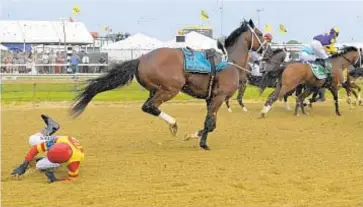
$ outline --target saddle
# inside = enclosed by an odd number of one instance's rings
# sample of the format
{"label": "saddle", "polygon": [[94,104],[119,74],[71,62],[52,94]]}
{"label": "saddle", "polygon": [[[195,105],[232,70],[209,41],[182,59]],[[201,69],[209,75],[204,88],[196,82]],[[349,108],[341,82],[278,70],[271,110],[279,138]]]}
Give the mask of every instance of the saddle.
{"label": "saddle", "polygon": [[[216,50],[213,48],[210,49],[200,50],[206,54],[206,57],[209,62],[210,62],[211,66],[211,70],[209,83],[208,88],[208,95],[206,99],[209,100],[210,100],[212,96],[212,91],[214,86],[215,80],[214,82],[215,78],[216,74],[217,74],[216,65],[217,64],[215,60],[216,54]],[[192,52],[192,54],[193,54],[195,50],[187,46],[186,48]]]}

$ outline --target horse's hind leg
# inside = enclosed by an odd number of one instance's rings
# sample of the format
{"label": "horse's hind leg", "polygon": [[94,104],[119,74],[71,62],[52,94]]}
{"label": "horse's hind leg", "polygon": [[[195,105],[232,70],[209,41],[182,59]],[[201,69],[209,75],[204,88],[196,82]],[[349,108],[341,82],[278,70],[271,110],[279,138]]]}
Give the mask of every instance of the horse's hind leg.
{"label": "horse's hind leg", "polygon": [[[306,114],[304,107],[304,102],[305,98],[309,96],[312,92],[313,91],[309,88],[307,88],[303,93],[299,95],[297,99],[298,99],[297,102],[299,105],[301,109],[303,115],[307,115]],[[295,108],[295,114],[296,116],[297,114],[296,111],[297,112]]]}
{"label": "horse's hind leg", "polygon": [[168,91],[160,89],[156,90],[158,91],[150,91],[149,97],[145,103],[143,104],[142,109],[145,112],[152,115],[157,116],[164,120],[169,126],[170,131],[173,136],[175,136],[177,132],[178,127],[175,119],[166,113],[159,110],[159,106],[164,102],[170,100],[177,95],[179,91],[175,90]]}
{"label": "horse's hind leg", "polygon": [[271,108],[272,104],[275,103],[278,98],[278,95],[280,91],[280,87],[276,88],[273,92],[269,94],[268,98],[265,103],[263,109],[262,108],[260,118],[265,118],[266,114],[268,113]]}

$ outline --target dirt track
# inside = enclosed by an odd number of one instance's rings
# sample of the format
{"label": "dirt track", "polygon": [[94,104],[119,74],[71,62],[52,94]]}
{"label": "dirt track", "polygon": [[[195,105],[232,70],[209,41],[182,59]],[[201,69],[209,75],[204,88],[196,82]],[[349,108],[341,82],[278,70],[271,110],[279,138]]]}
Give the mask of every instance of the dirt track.
{"label": "dirt track", "polygon": [[[179,126],[178,137],[172,137],[163,121],[145,114],[140,109],[140,103],[114,105],[107,107],[103,105],[92,106],[77,120],[68,119],[66,107],[48,107],[42,106],[28,109],[24,107],[2,108],[2,174],[2,206],[363,206],[363,106],[350,111],[345,103],[341,103],[343,116],[335,117],[333,103],[316,104],[308,116],[293,117],[291,112],[286,112],[280,103],[276,104],[266,120],[256,119],[262,104],[248,104],[249,112],[245,113],[233,104],[234,113],[228,113],[223,105],[218,117],[217,130],[210,135],[208,143],[213,150],[206,152],[198,147],[198,140],[183,141],[183,134],[194,132],[201,127],[205,116],[205,107],[202,102],[184,104],[168,103],[161,108],[177,119]],[[85,160],[81,167],[81,178],[73,183],[61,183],[47,184],[44,175],[38,172],[30,171],[20,180],[14,180],[9,177],[11,170],[21,163],[28,148],[27,137],[43,127],[40,113],[46,113],[56,118],[61,124],[61,131],[57,134],[72,135],[79,139],[86,151]],[[65,175],[66,170],[62,169],[56,175]]]}

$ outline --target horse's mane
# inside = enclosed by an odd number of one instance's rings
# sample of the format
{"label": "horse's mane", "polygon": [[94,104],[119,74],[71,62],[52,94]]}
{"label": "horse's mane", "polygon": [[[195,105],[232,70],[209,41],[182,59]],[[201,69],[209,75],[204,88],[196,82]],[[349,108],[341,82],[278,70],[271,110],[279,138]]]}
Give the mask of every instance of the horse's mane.
{"label": "horse's mane", "polygon": [[279,48],[274,50],[273,49],[273,54],[276,54],[281,52],[285,50],[280,48]]}
{"label": "horse's mane", "polygon": [[349,47],[344,47],[342,51],[342,52],[335,54],[332,55],[331,58],[336,58],[341,56],[349,52],[357,52],[358,50],[359,49],[353,46],[347,46]]}
{"label": "horse's mane", "polygon": [[226,38],[225,43],[225,47],[228,48],[234,45],[236,41],[240,35],[248,30],[248,23],[245,19],[241,24],[240,27],[237,28]]}

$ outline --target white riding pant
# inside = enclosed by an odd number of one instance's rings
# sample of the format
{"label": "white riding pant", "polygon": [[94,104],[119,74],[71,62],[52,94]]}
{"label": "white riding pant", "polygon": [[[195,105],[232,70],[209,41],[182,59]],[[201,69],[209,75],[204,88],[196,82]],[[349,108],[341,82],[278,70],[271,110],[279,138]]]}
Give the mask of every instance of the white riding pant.
{"label": "white riding pant", "polygon": [[260,72],[260,66],[257,64],[250,64],[252,71],[251,69],[251,74],[254,76],[262,76],[262,74]]}
{"label": "white riding pant", "polygon": [[299,59],[302,61],[307,62],[305,61],[311,62],[316,60],[316,57],[313,55],[311,55],[305,52],[301,52],[300,55]]}
{"label": "white riding pant", "polygon": [[327,59],[329,57],[325,51],[323,45],[321,44],[322,43],[316,40],[313,40],[311,44],[312,49],[315,55],[316,56],[322,59]]}
{"label": "white riding pant", "polygon": [[60,167],[60,164],[58,163],[53,163],[48,160],[48,158],[44,158],[40,160],[36,163],[36,169],[43,170],[51,168],[56,168]]}

